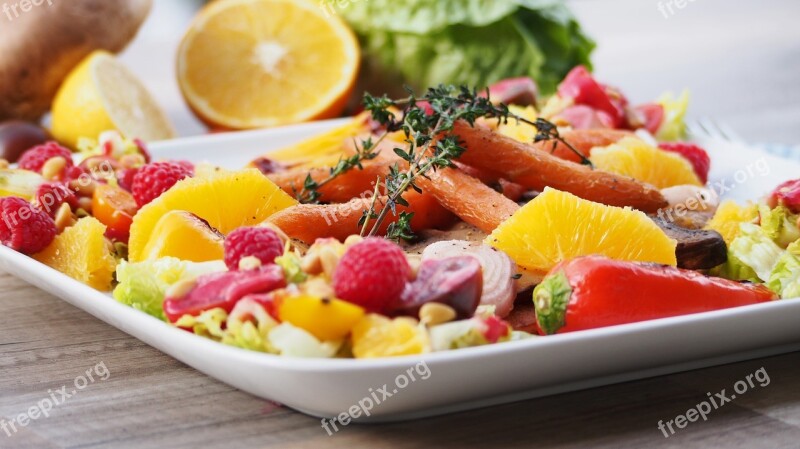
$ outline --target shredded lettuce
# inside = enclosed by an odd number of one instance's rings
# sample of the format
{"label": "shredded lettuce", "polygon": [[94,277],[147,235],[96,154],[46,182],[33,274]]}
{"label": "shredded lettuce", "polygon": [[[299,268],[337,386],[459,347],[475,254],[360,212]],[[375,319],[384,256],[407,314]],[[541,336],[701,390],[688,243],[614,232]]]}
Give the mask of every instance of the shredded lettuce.
{"label": "shredded lettuce", "polygon": [[226,333],[221,326],[226,322],[228,315],[224,309],[218,308],[203,311],[199,316],[185,315],[174,324],[178,327],[192,329],[195,334],[219,341],[224,337]]}
{"label": "shredded lettuce", "polygon": [[659,98],[657,102],[664,108],[664,120],[656,134],[657,141],[674,141],[684,139],[686,135],[685,117],[689,107],[690,95],[688,90],[684,90],[679,97],[675,97],[673,93],[666,93]]}
{"label": "shredded lettuce", "polygon": [[227,270],[223,261],[197,263],[182,261],[176,258],[163,258],[158,260],[133,263],[124,261],[117,267],[116,276],[119,283],[112,294],[116,300],[160,319],[165,320],[162,306],[167,289],[179,281],[193,279],[205,274]]}
{"label": "shredded lettuce", "polygon": [[796,298],[800,297],[800,239],[788,246],[787,250],[781,256],[771,274],[768,281],[767,286],[772,290],[783,298]]}
{"label": "shredded lettuce", "polygon": [[301,260],[299,256],[292,252],[286,252],[284,255],[276,258],[275,263],[283,269],[286,279],[288,283],[299,284],[305,281],[308,277],[301,267]]}
{"label": "shredded lettuce", "polygon": [[759,209],[761,227],[768,236],[777,244],[781,247],[785,248],[800,238],[800,230],[797,226],[797,216],[792,215],[790,211],[785,207],[781,205],[771,210],[767,204],[760,204]]}
{"label": "shredded lettuce", "polygon": [[222,339],[222,343],[245,349],[263,352],[274,353],[279,352],[269,343],[268,336],[270,331],[278,325],[277,321],[271,317],[262,305],[250,298],[244,298],[238,302],[229,315],[226,322],[226,331]]}
{"label": "shredded lettuce", "polygon": [[728,265],[742,265],[734,268],[741,273],[747,273],[746,268],[750,268],[761,281],[768,281],[772,272],[781,256],[783,251],[769,236],[761,227],[750,223],[741,223],[740,228],[740,235],[729,245],[729,258]]}
{"label": "shredded lettuce", "polygon": [[329,358],[335,356],[342,345],[342,341],[328,341],[322,342],[308,332],[289,323],[285,322],[270,330],[268,336],[269,343],[283,356],[318,358]]}
{"label": "shredded lettuce", "polygon": [[[408,0],[401,2],[390,0],[371,0],[352,3],[340,11],[359,36],[365,55],[365,80],[382,83],[365,87],[373,93],[396,93],[396,86],[407,84],[419,90],[440,84],[466,84],[471,86],[484,87],[505,78],[528,75],[536,79],[543,93],[554,92],[558,82],[576,65],[591,66],[589,56],[596,45],[582,31],[579,25],[563,2],[555,0]],[[502,43],[502,51],[498,51],[498,42]]]}

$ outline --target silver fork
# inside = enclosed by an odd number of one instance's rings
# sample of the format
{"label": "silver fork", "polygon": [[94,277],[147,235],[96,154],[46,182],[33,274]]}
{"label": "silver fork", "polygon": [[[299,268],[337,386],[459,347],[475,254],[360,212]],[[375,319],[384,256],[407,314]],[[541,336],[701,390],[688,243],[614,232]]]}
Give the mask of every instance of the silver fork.
{"label": "silver fork", "polygon": [[738,144],[746,144],[746,141],[742,138],[729,126],[726,123],[717,121],[707,117],[703,117],[696,121],[687,123],[687,128],[690,134],[695,137],[704,138],[715,140],[720,140]]}
{"label": "silver fork", "polygon": [[746,141],[742,138],[729,126],[723,122],[716,121],[707,117],[704,117],[694,122],[687,123],[687,131],[694,137],[727,142],[739,145],[746,145],[772,155],[796,161],[800,161],[800,145],[778,145],[770,144],[748,145]]}

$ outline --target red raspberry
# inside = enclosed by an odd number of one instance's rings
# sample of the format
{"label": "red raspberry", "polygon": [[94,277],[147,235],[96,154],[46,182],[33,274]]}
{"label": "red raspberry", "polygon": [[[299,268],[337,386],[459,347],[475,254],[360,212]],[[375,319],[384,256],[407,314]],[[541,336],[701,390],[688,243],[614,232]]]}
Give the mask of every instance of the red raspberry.
{"label": "red raspberry", "polygon": [[54,142],[48,142],[48,143],[29,149],[19,159],[18,164],[19,168],[40,173],[45,163],[50,159],[54,157],[63,157],[67,162],[68,167],[72,166],[72,153],[67,149]]}
{"label": "red raspberry", "polygon": [[132,188],[132,193],[137,203],[140,208],[149,203],[171,188],[179,181],[185,178],[193,176],[193,171],[183,163],[177,162],[156,162],[144,166],[140,168],[133,178]]}
{"label": "red raspberry", "polygon": [[62,204],[67,203],[74,209],[78,207],[78,202],[77,198],[72,190],[64,184],[60,183],[44,183],[38,187],[35,197],[38,207],[54,218]]}
{"label": "red raspberry", "polygon": [[708,176],[710,169],[710,158],[707,152],[702,148],[694,144],[686,142],[676,142],[672,143],[661,143],[658,147],[666,151],[679,154],[692,164],[695,172],[703,184],[708,183]]}
{"label": "red raspberry", "polygon": [[771,194],[768,199],[769,205],[773,208],[781,205],[784,206],[794,213],[800,212],[800,179],[795,180],[789,180],[779,185]]}
{"label": "red raspberry", "polygon": [[283,255],[284,249],[284,245],[281,239],[276,232],[271,229],[263,227],[243,227],[235,230],[226,237],[224,245],[225,258],[225,262],[229,270],[238,270],[240,260],[250,256],[258,258],[264,265],[274,263],[275,258]]}
{"label": "red raspberry", "polygon": [[58,232],[53,219],[43,211],[33,206],[24,199],[16,197],[0,198],[0,243],[24,254],[31,255],[44,250],[53,240]]}
{"label": "red raspberry", "polygon": [[333,286],[337,297],[363,307],[372,312],[381,312],[399,300],[409,277],[410,267],[404,253],[400,247],[395,244],[380,238],[368,238],[348,249],[340,260],[334,272],[333,279]]}

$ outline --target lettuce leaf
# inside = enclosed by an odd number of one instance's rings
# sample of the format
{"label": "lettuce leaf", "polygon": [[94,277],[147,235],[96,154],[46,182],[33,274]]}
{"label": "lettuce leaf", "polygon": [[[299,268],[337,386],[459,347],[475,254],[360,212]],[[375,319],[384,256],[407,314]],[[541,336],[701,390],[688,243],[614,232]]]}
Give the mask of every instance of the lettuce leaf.
{"label": "lettuce leaf", "polygon": [[114,298],[118,301],[162,320],[166,319],[164,315],[162,306],[167,289],[179,281],[193,279],[204,274],[227,270],[223,261],[197,263],[182,261],[176,258],[163,258],[158,260],[135,263],[131,263],[124,261],[117,267],[116,277],[119,282],[113,293]]}
{"label": "lettuce leaf", "polygon": [[777,244],[781,247],[785,248],[800,238],[800,230],[797,226],[797,216],[792,215],[790,211],[785,207],[781,205],[771,210],[767,204],[760,204],[759,211],[761,227],[768,236]]}
{"label": "lettuce leaf", "polygon": [[729,255],[731,258],[727,264],[742,264],[737,270],[746,272],[746,268],[750,268],[756,275],[758,279],[765,282],[769,280],[772,272],[784,252],[767,234],[761,227],[750,223],[742,223],[740,226],[740,235],[729,245]]}
{"label": "lettuce leaf", "polygon": [[401,86],[407,84],[419,91],[440,84],[465,84],[481,88],[508,77],[528,75],[536,79],[542,92],[549,94],[572,67],[581,64],[591,67],[589,56],[595,45],[582,31],[578,23],[560,0],[409,0],[401,2],[390,0],[370,0],[351,3],[340,11],[359,36],[365,53],[364,76],[367,90],[373,93],[402,93]]}
{"label": "lettuce leaf", "polygon": [[664,119],[655,136],[657,140],[667,142],[681,140],[686,137],[685,117],[689,107],[690,95],[688,90],[684,90],[679,97],[675,97],[673,93],[666,93],[659,98],[657,102],[664,108]]}

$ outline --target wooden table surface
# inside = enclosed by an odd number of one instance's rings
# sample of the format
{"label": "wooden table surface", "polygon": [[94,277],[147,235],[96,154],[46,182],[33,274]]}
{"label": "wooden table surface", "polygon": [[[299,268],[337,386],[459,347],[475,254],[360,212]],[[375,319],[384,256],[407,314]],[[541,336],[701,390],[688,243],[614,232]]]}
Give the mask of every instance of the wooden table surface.
{"label": "wooden table surface", "polygon": [[[800,352],[412,422],[394,424],[350,426],[330,438],[320,425],[320,421],[253,397],[211,379],[24,282],[0,272],[0,448],[108,448],[371,447],[663,447],[800,447]],[[687,85],[694,91],[694,115],[710,115],[731,124],[750,141],[800,143],[800,29],[795,23],[800,14],[799,2],[788,0],[737,2],[705,0],[690,2],[668,19],[658,11],[656,0],[586,0],[571,2],[586,27],[600,42],[595,61],[601,78],[623,87],[634,100],[645,101],[668,89],[677,90]],[[169,70],[176,35],[190,16],[184,11],[166,11],[166,4],[179,2],[157,2],[156,15],[124,57],[160,96],[184,135],[202,130],[180,102],[173,81],[154,76]],[[667,439],[657,427],[658,420],[670,420],[707,398],[707,392],[718,392],[762,368],[769,374],[769,386],[757,387],[709,415],[708,420],[694,423]],[[52,396],[95,367],[94,381],[48,413],[7,437],[3,423]]]}

